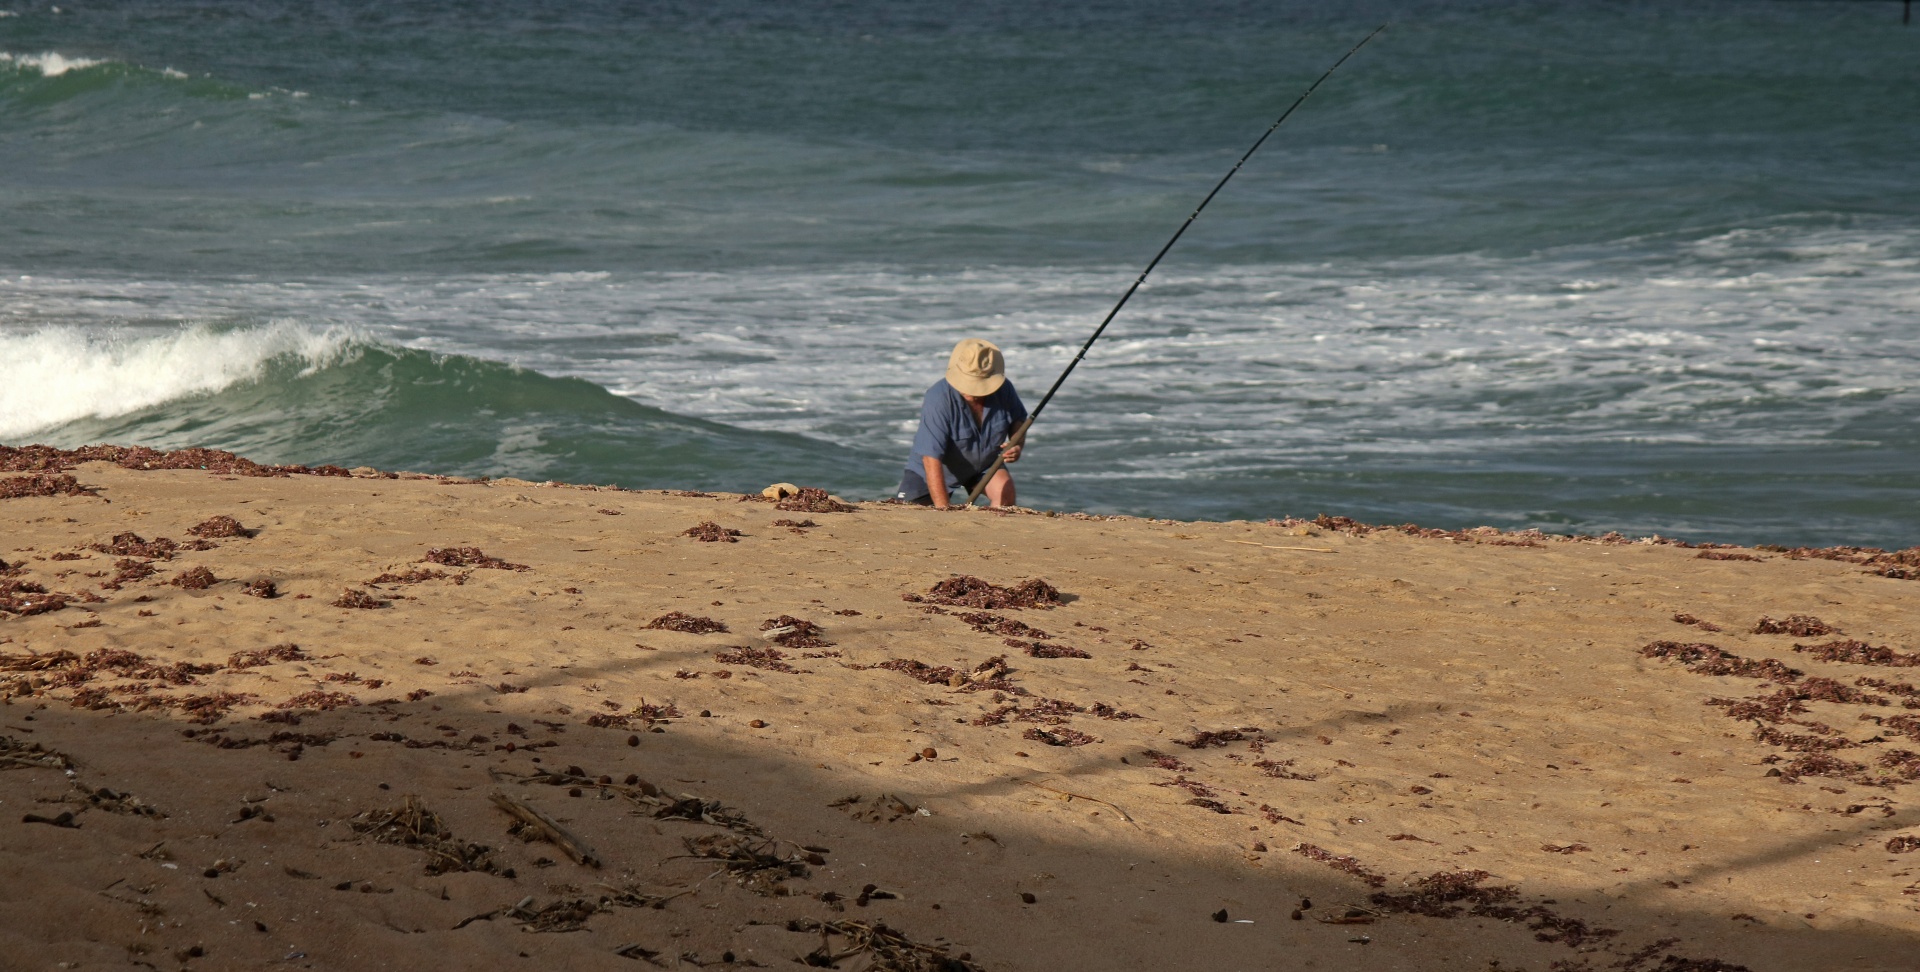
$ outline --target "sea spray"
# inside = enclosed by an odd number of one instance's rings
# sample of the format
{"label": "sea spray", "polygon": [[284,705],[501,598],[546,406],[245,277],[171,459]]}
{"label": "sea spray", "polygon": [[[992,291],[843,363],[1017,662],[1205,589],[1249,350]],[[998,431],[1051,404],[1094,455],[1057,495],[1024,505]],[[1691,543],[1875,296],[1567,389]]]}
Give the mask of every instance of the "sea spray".
{"label": "sea spray", "polygon": [[37,54],[16,54],[0,51],[0,66],[8,66],[21,70],[36,73],[43,77],[56,78],[69,72],[97,66],[103,62],[97,60],[78,57],[70,58],[57,52],[45,52]]}
{"label": "sea spray", "polygon": [[259,380],[270,362],[282,359],[302,374],[333,363],[353,347],[353,330],[340,327],[312,328],[289,322],[274,322],[262,326],[220,329],[205,325],[157,329],[95,329],[47,327],[23,333],[0,332],[0,419],[0,439],[16,440],[86,419],[111,419],[167,403],[217,392],[242,382]]}

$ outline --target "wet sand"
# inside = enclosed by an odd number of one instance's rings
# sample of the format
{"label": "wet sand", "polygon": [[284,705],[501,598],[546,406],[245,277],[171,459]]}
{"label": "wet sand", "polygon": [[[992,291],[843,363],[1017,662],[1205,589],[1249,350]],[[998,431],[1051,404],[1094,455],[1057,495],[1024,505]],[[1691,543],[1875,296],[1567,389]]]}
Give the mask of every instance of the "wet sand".
{"label": "wet sand", "polygon": [[[850,513],[779,508],[759,498],[359,475],[260,476],[89,463],[1,477],[0,505],[0,695],[0,862],[0,948],[23,968],[765,968],[834,962],[841,969],[1899,970],[1920,967],[1919,673],[1920,585],[1877,563],[1641,542],[1364,529],[1350,523],[1200,523],[855,505]],[[981,606],[1028,581],[1021,606]]]}

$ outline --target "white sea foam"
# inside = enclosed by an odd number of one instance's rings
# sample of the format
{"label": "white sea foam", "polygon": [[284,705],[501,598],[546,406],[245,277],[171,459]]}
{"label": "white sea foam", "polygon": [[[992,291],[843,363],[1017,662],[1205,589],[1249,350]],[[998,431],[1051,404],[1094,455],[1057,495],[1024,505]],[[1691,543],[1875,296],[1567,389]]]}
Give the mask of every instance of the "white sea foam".
{"label": "white sea foam", "polygon": [[268,361],[289,356],[310,369],[324,366],[348,348],[354,339],[351,330],[335,327],[317,329],[290,323],[278,323],[224,331],[205,327],[167,328],[156,331],[99,330],[60,325],[22,333],[0,332],[0,439],[16,439],[79,419],[113,417],[190,396],[211,393],[261,376]]}
{"label": "white sea foam", "polygon": [[11,64],[35,70],[45,77],[58,77],[69,72],[94,67],[106,62],[100,60],[84,58],[69,58],[57,52],[46,52],[38,54],[24,54],[18,55],[0,51],[0,64]]}
{"label": "white sea foam", "polygon": [[[1047,415],[1051,450],[1082,451],[1049,467],[1226,470],[1279,461],[1332,463],[1356,450],[1390,454],[1517,455],[1552,447],[1606,450],[1618,442],[1706,442],[1762,448],[1838,434],[1856,421],[1916,409],[1912,362],[1920,359],[1920,238],[1910,231],[1786,228],[1726,235],[1649,254],[1643,243],[1611,253],[1502,259],[1465,255],[1391,261],[1167,268],[1126,309]],[[885,267],[700,272],[515,274],[261,281],[0,280],[0,330],[56,323],[104,329],[135,305],[158,320],[339,320],[385,343],[511,362],[546,374],[584,378],[653,406],[750,428],[792,432],[902,455],[915,405],[957,335],[980,334],[1006,347],[1013,378],[1030,401],[1038,397],[1138,268],[979,267],[940,274]]]}

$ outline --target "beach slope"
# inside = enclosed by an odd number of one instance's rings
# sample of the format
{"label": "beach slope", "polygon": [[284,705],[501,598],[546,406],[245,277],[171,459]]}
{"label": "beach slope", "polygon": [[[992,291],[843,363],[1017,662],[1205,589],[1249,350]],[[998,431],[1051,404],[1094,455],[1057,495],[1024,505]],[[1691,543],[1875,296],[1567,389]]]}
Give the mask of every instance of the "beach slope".
{"label": "beach slope", "polygon": [[1908,970],[1920,941],[1920,814],[1911,802],[1920,768],[1919,585],[1861,552],[1817,556],[1604,539],[1364,528],[1346,521],[1223,524],[840,504],[811,493],[783,508],[759,497],[295,471],[213,462],[188,470],[14,452],[0,495],[0,874],[0,947],[24,968],[536,968],[1237,969]]}

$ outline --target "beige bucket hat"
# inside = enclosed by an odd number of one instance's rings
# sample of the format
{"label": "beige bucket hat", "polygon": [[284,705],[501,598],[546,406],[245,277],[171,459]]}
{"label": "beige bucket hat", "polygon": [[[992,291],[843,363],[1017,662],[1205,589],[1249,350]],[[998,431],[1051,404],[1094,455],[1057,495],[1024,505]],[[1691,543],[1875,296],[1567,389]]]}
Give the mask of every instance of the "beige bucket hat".
{"label": "beige bucket hat", "polygon": [[978,397],[990,396],[1005,383],[1004,360],[1001,350],[995,345],[982,339],[968,338],[960,341],[953,349],[946,372],[945,378],[952,387],[963,394]]}

